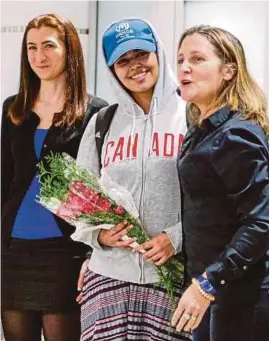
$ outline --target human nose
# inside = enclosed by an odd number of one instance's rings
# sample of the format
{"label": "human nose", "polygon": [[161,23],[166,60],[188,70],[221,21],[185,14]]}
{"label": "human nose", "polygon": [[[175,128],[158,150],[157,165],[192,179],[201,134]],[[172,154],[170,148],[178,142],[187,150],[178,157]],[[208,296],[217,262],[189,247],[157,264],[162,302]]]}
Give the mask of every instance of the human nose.
{"label": "human nose", "polygon": [[179,72],[184,72],[184,73],[192,71],[191,70],[190,65],[188,61],[188,59],[187,61],[186,59],[182,61],[180,65],[178,65]]}
{"label": "human nose", "polygon": [[37,49],[35,55],[35,60],[38,62],[44,62],[47,58],[46,54],[44,50],[45,49],[40,48],[42,49]]}
{"label": "human nose", "polygon": [[135,58],[132,58],[129,62],[129,67],[132,68],[136,68],[142,65],[141,62],[138,61],[137,58],[133,57]]}

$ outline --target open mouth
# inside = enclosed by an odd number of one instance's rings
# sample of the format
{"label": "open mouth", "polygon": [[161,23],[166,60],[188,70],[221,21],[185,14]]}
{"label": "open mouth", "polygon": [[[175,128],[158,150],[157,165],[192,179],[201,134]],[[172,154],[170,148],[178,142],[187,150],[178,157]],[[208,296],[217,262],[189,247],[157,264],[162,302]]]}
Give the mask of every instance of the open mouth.
{"label": "open mouth", "polygon": [[190,84],[193,82],[189,80],[182,80],[181,83],[181,85],[185,86]]}
{"label": "open mouth", "polygon": [[129,78],[133,80],[140,81],[138,80],[143,80],[145,77],[147,73],[147,71],[143,71],[143,72],[138,73],[130,77]]}

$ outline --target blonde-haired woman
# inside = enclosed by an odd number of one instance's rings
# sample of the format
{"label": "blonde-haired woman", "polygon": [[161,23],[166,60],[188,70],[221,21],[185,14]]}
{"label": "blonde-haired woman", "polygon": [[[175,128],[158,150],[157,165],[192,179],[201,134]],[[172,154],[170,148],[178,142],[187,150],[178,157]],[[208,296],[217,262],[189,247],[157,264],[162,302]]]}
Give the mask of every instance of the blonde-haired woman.
{"label": "blonde-haired woman", "polygon": [[178,161],[178,169],[182,193],[182,218],[187,260],[187,270],[191,283],[183,295],[173,316],[173,323],[177,330],[193,331],[194,341],[267,341],[269,333],[269,186],[269,122],[265,96],[248,72],[244,51],[240,41],[230,33],[222,29],[209,26],[197,26],[187,30],[180,39],[178,53],[178,77],[182,98],[190,103],[189,109],[192,125],[183,143],[182,152]]}

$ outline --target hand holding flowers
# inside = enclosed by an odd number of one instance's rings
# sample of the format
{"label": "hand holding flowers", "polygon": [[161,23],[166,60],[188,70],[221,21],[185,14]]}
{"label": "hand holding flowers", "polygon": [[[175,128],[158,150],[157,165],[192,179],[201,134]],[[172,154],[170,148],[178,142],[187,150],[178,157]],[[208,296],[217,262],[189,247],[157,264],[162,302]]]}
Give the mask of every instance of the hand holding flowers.
{"label": "hand holding flowers", "polygon": [[106,246],[113,247],[117,247],[123,250],[131,250],[131,249],[130,245],[136,241],[135,237],[125,240],[121,239],[125,236],[130,232],[133,227],[133,225],[128,225],[128,221],[124,219],[124,221],[115,226],[108,230],[103,229],[99,232],[98,239],[99,244]]}
{"label": "hand holding flowers", "polygon": [[183,265],[177,258],[171,257],[174,253],[174,248],[169,238],[165,233],[161,233],[151,239],[147,235],[143,229],[139,219],[139,215],[130,192],[125,188],[115,183],[108,177],[100,178],[82,168],[68,155],[51,154],[45,158],[46,166],[42,162],[38,165],[40,173],[39,178],[41,185],[40,195],[37,201],[46,208],[58,216],[77,228],[72,237],[76,235],[77,240],[82,241],[87,244],[87,231],[98,231],[98,240],[101,245],[112,247],[117,247],[127,250],[134,247],[134,252],[145,253],[145,259],[156,264],[156,271],[158,275],[158,284],[164,286],[170,299],[172,304],[174,304],[174,285],[182,283],[184,269]]}
{"label": "hand holding flowers", "polygon": [[175,250],[167,234],[163,232],[159,234],[142,244],[136,247],[131,251],[134,252],[140,252],[143,250],[147,251],[143,254],[143,258],[157,266],[161,266],[161,265],[165,264],[165,262],[173,256],[175,252]]}

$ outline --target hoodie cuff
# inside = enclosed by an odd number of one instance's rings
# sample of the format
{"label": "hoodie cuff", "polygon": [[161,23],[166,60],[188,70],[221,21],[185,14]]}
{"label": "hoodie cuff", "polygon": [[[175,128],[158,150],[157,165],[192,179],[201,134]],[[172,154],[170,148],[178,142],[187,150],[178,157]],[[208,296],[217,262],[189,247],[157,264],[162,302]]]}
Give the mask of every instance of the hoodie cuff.
{"label": "hoodie cuff", "polygon": [[175,254],[180,253],[182,250],[182,224],[180,221],[179,223],[171,227],[162,230],[168,235],[168,236],[175,250]]}
{"label": "hoodie cuff", "polygon": [[99,244],[98,239],[99,234],[101,229],[98,229],[92,232],[92,237],[91,244],[92,248],[100,250],[103,250],[103,247]]}
{"label": "hoodie cuff", "polygon": [[98,237],[101,229],[109,229],[115,225],[107,224],[101,224],[97,226],[94,226],[90,224],[83,222],[78,223],[80,224],[76,224],[76,229],[74,233],[70,236],[74,241],[81,242],[92,247],[94,249],[96,249],[104,251],[111,248],[100,245],[98,241]]}

